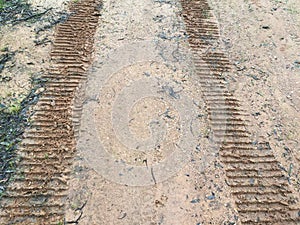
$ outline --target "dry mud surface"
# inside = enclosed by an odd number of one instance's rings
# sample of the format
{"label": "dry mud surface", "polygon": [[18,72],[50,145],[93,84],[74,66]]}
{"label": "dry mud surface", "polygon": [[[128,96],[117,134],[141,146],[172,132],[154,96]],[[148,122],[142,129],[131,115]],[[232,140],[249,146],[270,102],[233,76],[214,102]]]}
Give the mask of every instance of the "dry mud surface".
{"label": "dry mud surface", "polygon": [[[41,77],[47,80],[43,93],[33,110],[32,125],[25,133],[18,152],[20,159],[18,171],[1,198],[0,223],[7,224],[229,224],[300,224],[299,136],[300,44],[300,8],[295,1],[265,1],[146,0],[114,1],[83,0],[69,4],[70,18],[56,26],[51,49],[47,47],[41,49],[41,57],[34,60],[47,60],[47,64],[40,67],[33,67],[38,71],[48,67]],[[67,1],[32,1],[35,6],[64,7]],[[28,29],[18,29],[18,35],[25,35]],[[19,86],[10,86],[11,90],[23,91]],[[1,43],[12,39],[4,34]],[[29,80],[20,73],[20,80]]]}

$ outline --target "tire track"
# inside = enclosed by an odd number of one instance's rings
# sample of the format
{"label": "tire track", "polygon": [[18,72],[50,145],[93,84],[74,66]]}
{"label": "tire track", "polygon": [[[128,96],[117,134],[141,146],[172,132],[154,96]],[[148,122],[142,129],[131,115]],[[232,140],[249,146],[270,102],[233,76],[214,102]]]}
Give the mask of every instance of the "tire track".
{"label": "tire track", "polygon": [[21,159],[19,163],[19,171],[14,180],[8,187],[3,197],[1,204],[0,220],[1,224],[62,224],[64,216],[64,211],[68,177],[70,173],[69,165],[71,165],[75,149],[74,125],[78,124],[72,119],[73,115],[73,102],[74,96],[79,85],[86,77],[86,71],[90,63],[93,49],[93,41],[98,21],[99,12],[98,11],[101,6],[97,0],[83,0],[78,3],[70,5],[70,9],[73,13],[65,23],[58,25],[55,36],[55,40],[50,54],[53,64],[49,71],[42,78],[47,79],[46,88],[36,107],[36,112],[32,119],[32,127],[25,134],[25,138],[21,146],[19,151]]}
{"label": "tire track", "polygon": [[231,71],[231,65],[226,55],[218,45],[219,33],[219,29],[212,14],[210,6],[206,0],[181,0],[182,8],[182,16],[186,24],[186,29],[189,36],[189,43],[193,54],[196,73],[201,80],[203,96],[207,105],[207,110],[210,118],[214,141],[220,145],[220,156],[226,170],[227,182],[235,199],[236,208],[239,213],[242,224],[300,224],[298,200],[292,192],[287,179],[283,174],[279,166],[279,162],[275,159],[274,154],[268,143],[254,143],[247,128],[248,116],[241,108],[238,99],[226,88],[226,80],[222,74]]}

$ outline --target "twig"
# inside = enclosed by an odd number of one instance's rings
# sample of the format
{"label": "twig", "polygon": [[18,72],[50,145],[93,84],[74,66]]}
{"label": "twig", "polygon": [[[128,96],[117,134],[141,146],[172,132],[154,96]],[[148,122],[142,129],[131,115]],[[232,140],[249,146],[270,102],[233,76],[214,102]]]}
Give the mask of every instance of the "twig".
{"label": "twig", "polygon": [[151,168],[151,173],[155,186],[157,184],[154,174],[152,166]]}
{"label": "twig", "polygon": [[74,211],[82,211],[85,206],[86,206],[87,202],[87,199],[84,204],[80,207],[79,207]]}
{"label": "twig", "polygon": [[78,224],[80,219],[81,219],[81,218],[83,214],[83,212],[81,211],[79,216],[76,220],[70,221],[65,221],[65,224]]}
{"label": "twig", "polygon": [[17,19],[13,21],[12,20],[12,24],[17,24],[19,22],[26,21],[35,17],[39,17],[45,14],[49,11],[53,9],[51,8],[48,9],[43,12],[35,14],[32,15],[24,18]]}
{"label": "twig", "polygon": [[83,211],[82,211],[85,206],[87,203],[87,201],[85,201],[85,202],[82,206],[77,208],[75,211],[76,213],[76,211],[80,211],[80,214],[76,220],[70,221],[65,221],[64,224],[78,224],[80,219],[81,219],[82,215],[83,215]]}

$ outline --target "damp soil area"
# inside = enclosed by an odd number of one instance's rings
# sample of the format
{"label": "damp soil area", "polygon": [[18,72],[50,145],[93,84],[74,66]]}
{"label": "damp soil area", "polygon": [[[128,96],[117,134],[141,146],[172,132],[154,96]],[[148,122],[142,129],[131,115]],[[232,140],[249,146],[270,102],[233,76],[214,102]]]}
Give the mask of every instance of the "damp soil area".
{"label": "damp soil area", "polygon": [[[22,0],[1,0],[0,3],[0,198],[5,191],[7,184],[13,179],[17,169],[17,162],[19,158],[17,151],[18,145],[23,138],[23,134],[26,128],[30,127],[31,123],[30,119],[33,114],[32,106],[38,102],[39,97],[44,90],[44,86],[47,80],[40,78],[47,66],[47,60],[43,58],[48,53],[51,42],[53,29],[57,24],[62,23],[68,18],[69,14],[67,11],[59,11],[50,7],[34,7],[26,1]],[[39,56],[42,59],[38,60]]]}

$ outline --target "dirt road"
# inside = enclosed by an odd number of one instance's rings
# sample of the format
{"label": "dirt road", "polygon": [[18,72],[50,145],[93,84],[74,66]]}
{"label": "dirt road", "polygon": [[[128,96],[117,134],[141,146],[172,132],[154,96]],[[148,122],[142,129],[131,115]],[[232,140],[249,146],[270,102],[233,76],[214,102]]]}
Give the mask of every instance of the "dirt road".
{"label": "dirt road", "polygon": [[[137,0],[111,1],[82,0],[69,6],[73,12],[66,22],[57,26],[51,53],[51,67],[43,76],[47,81],[45,91],[35,107],[36,112],[32,119],[32,127],[27,130],[19,150],[20,157],[19,172],[15,180],[11,182],[1,200],[0,223],[7,224],[223,224],[300,224],[299,187],[299,153],[297,128],[299,123],[298,78],[290,78],[299,72],[296,58],[293,69],[282,73],[282,78],[288,82],[296,81],[288,89],[290,102],[281,100],[286,97],[282,91],[285,87],[276,76],[277,69],[269,68],[270,62],[265,61],[265,67],[256,58],[236,61],[236,54],[241,53],[232,44],[240,45],[238,37],[245,42],[245,51],[260,53],[245,40],[245,31],[237,31],[242,22],[226,27],[233,21],[224,19],[223,14],[231,13],[219,2],[200,0],[163,1],[155,0]],[[277,52],[278,67],[283,70],[285,60],[297,56],[298,40],[285,37],[294,50],[280,54],[274,49],[268,49],[266,54]],[[258,16],[264,15],[257,0],[243,5],[255,6]],[[273,23],[261,23],[260,31],[271,30]],[[289,130],[291,124],[284,115],[294,115],[295,128]],[[278,135],[278,126],[283,133],[290,133],[290,137]],[[233,14],[231,18],[242,18],[243,10],[239,13]],[[277,40],[278,34],[273,34],[272,40]],[[248,23],[251,29],[256,23]],[[246,36],[254,39],[255,34]],[[275,8],[271,3],[265,6]],[[238,6],[230,2],[233,8]]]}

